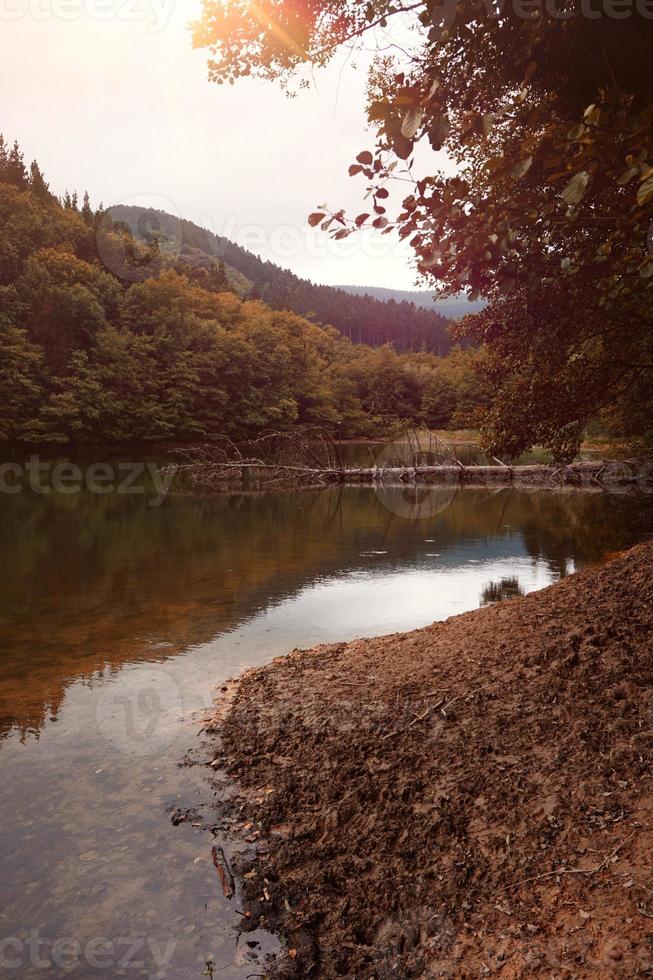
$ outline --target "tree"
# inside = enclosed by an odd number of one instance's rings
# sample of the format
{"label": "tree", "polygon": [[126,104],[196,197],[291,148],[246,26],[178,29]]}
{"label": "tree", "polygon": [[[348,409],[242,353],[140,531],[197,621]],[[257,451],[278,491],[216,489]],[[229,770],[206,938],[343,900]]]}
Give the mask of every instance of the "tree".
{"label": "tree", "polygon": [[[582,428],[606,402],[618,403],[631,383],[653,370],[651,303],[653,283],[653,253],[647,249],[647,232],[653,220],[653,77],[649,69],[653,22],[634,7],[618,18],[579,15],[571,1],[524,13],[518,5],[493,7],[477,0],[460,0],[456,4],[324,1],[298,7],[289,0],[272,0],[254,7],[244,2],[218,4],[205,0],[202,19],[194,28],[194,44],[210,48],[209,74],[218,83],[248,75],[281,80],[285,84],[310,64],[324,65],[342,46],[356,46],[368,32],[397,29],[382,45],[393,53],[377,59],[370,77],[368,116],[377,133],[376,146],[360,151],[349,172],[366,180],[372,207],[351,221],[341,210],[320,209],[309,218],[340,238],[369,223],[385,233],[393,228],[414,247],[419,272],[427,281],[437,280],[449,294],[464,290],[490,299],[488,311],[465,326],[468,336],[489,345],[488,376],[494,385],[494,408],[486,427],[486,438],[493,449],[523,448],[537,438],[567,458],[574,453]],[[446,175],[413,154],[417,143],[447,152],[457,165],[455,176]]]}
{"label": "tree", "polygon": [[30,167],[29,187],[38,198],[47,199],[50,197],[49,186],[46,182],[43,174],[36,160],[34,160]]}
{"label": "tree", "polygon": [[422,397],[422,411],[424,422],[429,428],[444,428],[449,424],[455,411],[457,402],[455,389],[452,383],[445,377],[440,374],[434,374],[427,386]]}
{"label": "tree", "polygon": [[28,174],[24,162],[24,158],[17,141],[15,141],[7,157],[5,172],[5,179],[10,183],[22,190],[28,186]]}
{"label": "tree", "polygon": [[34,437],[34,421],[38,413],[43,396],[44,369],[42,353],[38,347],[30,342],[25,331],[3,321],[0,317],[0,440],[28,440]]}
{"label": "tree", "polygon": [[85,191],[81,213],[82,218],[89,227],[94,227],[95,216],[91,206],[88,191]]}

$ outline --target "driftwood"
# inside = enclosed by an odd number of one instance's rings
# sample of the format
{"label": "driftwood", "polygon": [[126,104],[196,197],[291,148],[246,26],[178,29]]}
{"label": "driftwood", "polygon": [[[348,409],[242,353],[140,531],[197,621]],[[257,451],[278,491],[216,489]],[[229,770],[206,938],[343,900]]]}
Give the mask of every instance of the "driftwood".
{"label": "driftwood", "polygon": [[227,489],[251,485],[292,484],[307,485],[360,484],[395,486],[411,484],[460,485],[482,486],[491,485],[541,486],[595,486],[607,488],[634,485],[638,482],[637,468],[620,463],[612,466],[602,461],[582,461],[561,468],[539,464],[526,465],[466,466],[461,464],[451,465],[372,467],[338,467],[318,468],[309,466],[276,464],[257,461],[239,461],[230,463],[211,464],[204,462],[173,465],[172,470],[178,475],[185,477],[194,488]]}
{"label": "driftwood", "polygon": [[[312,428],[304,431],[287,433],[277,432],[266,433],[239,447],[227,438],[208,446],[197,446],[178,451],[179,461],[168,467],[178,488],[208,491],[260,489],[289,486],[299,487],[366,484],[380,486],[427,484],[446,486],[572,486],[600,489],[609,489],[642,483],[643,470],[637,461],[580,461],[563,466],[537,464],[511,465],[496,459],[496,465],[464,465],[456,456],[453,448],[428,431],[402,428],[394,439],[381,446],[370,447],[370,465],[347,465],[342,461],[339,445],[323,430]],[[649,487],[651,467],[647,471]]]}

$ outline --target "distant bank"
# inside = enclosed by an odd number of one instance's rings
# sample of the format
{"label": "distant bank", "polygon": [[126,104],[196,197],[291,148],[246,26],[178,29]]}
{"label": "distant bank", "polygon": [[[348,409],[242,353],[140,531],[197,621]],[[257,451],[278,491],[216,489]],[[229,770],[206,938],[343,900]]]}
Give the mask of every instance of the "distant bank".
{"label": "distant bank", "polygon": [[468,314],[478,312],[487,304],[482,300],[470,301],[465,295],[437,299],[435,292],[416,290],[398,290],[382,287],[350,285],[339,285],[337,288],[354,295],[362,296],[367,295],[384,303],[393,300],[398,303],[405,302],[433,311],[449,319],[457,320]]}

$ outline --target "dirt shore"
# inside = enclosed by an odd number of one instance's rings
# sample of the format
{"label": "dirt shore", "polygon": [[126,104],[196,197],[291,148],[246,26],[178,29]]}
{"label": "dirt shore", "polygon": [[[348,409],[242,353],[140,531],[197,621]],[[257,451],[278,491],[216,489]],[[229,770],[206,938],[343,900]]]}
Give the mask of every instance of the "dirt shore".
{"label": "dirt shore", "polygon": [[454,618],[411,633],[297,651],[246,674],[225,692],[212,729],[217,755],[239,788],[230,810],[242,835],[259,842],[256,856],[235,869],[243,876],[249,923],[278,930],[286,947],[271,971],[278,977],[613,977],[653,976],[653,795],[650,790],[653,723],[653,542],[646,542],[600,569],[575,575],[546,590]]}

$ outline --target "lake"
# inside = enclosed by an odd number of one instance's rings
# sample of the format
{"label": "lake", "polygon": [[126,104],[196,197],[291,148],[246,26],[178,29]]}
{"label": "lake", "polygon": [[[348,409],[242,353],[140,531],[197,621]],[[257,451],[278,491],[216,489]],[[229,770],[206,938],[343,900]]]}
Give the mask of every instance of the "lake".
{"label": "lake", "polygon": [[541,588],[574,571],[602,561],[653,532],[653,497],[640,495],[500,489],[340,487],[322,490],[211,496],[169,495],[154,507],[152,486],[128,494],[106,484],[102,490],[0,493],[0,774],[3,844],[0,854],[0,962],[7,977],[107,976],[234,979],[262,972],[255,962],[275,941],[259,933],[237,942],[238,898],[225,900],[209,852],[214,839],[189,823],[173,826],[169,815],[178,807],[200,806],[210,798],[204,768],[178,766],[185,754],[199,744],[198,732],[220,684],[228,677],[296,647],[415,628],[499,598]]}

